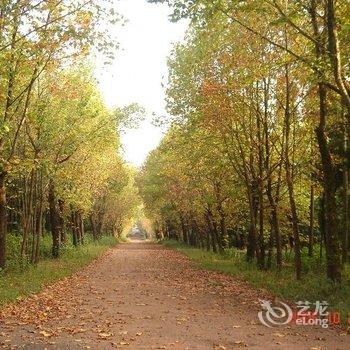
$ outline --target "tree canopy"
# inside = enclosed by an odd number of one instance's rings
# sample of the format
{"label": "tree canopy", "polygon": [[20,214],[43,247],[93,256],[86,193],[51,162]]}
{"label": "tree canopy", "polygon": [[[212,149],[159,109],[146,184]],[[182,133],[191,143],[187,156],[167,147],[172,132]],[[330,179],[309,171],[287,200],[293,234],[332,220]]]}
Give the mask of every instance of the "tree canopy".
{"label": "tree canopy", "polygon": [[327,277],[340,282],[342,266],[347,261],[349,248],[348,214],[348,144],[349,105],[348,25],[350,8],[348,1],[233,1],[229,0],[211,1],[156,1],[166,3],[173,9],[172,20],[189,17],[191,22],[185,42],[176,45],[169,59],[169,82],[167,92],[168,109],[173,126],[159,147],[149,157],[139,177],[140,188],[147,209],[154,220],[158,234],[180,239],[188,243],[223,252],[228,247],[233,245],[246,250],[248,261],[256,260],[261,269],[283,266],[283,247],[289,245],[294,251],[296,278],[301,278],[303,269],[302,252],[304,246],[308,246],[308,254],[312,257],[315,243],[325,247]]}
{"label": "tree canopy", "polygon": [[133,184],[133,171],[121,158],[119,133],[122,126],[129,122],[137,120],[143,112],[136,104],[111,110],[106,107],[93,74],[93,68],[90,62],[95,55],[104,56],[106,63],[113,58],[117,42],[111,35],[110,27],[122,20],[111,1],[98,2],[89,0],[17,1],[1,1],[0,67],[0,104],[1,108],[0,127],[0,268],[6,267],[6,250],[14,236],[21,236],[20,259],[24,265],[27,261],[35,263],[39,260],[41,241],[49,230],[52,236],[52,256],[59,257],[61,248],[71,239],[76,247],[84,242],[84,224],[96,240],[106,233],[120,235],[139,203],[137,193]]}

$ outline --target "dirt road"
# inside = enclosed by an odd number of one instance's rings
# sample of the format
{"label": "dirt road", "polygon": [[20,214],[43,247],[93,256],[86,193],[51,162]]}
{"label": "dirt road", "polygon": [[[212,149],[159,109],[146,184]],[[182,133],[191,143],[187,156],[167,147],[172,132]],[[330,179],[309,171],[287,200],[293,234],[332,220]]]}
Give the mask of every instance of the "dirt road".
{"label": "dirt road", "polygon": [[319,327],[297,327],[267,328],[259,323],[257,313],[260,309],[258,298],[269,297],[221,274],[199,270],[182,255],[159,245],[137,242],[129,244],[122,244],[77,274],[50,287],[40,294],[11,306],[2,312],[0,320],[0,347],[8,349],[188,349],[214,349],[223,350],[244,348],[251,349],[322,349],[327,350],[350,349],[350,337],[335,330],[326,330]]}

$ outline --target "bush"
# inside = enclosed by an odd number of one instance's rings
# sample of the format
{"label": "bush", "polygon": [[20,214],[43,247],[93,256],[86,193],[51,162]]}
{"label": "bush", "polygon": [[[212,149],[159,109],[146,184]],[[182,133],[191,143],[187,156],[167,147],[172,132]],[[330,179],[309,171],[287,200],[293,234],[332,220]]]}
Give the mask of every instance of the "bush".
{"label": "bush", "polygon": [[21,265],[19,256],[20,238],[9,234],[8,246],[9,252],[9,264],[7,270],[0,275],[0,307],[21,297],[30,295],[30,294],[39,292],[42,288],[62,278],[72,274],[102,254],[111,247],[115,246],[118,242],[116,238],[109,236],[103,237],[98,241],[94,241],[87,236],[85,244],[76,248],[69,241],[65,246],[59,259],[51,259],[51,241],[49,236],[45,237],[41,243],[40,251],[41,257],[47,257],[40,261],[37,266],[32,266],[27,262],[25,266]]}

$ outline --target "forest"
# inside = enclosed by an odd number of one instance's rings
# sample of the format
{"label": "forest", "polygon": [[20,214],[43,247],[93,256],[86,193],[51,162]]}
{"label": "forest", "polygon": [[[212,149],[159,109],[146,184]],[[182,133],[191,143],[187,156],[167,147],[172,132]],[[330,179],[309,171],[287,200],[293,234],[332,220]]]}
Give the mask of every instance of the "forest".
{"label": "forest", "polygon": [[77,247],[91,241],[97,241],[104,235],[119,237],[133,214],[138,200],[133,178],[134,169],[125,163],[120,154],[120,130],[132,115],[140,112],[136,105],[110,110],[106,106],[93,73],[91,58],[97,54],[105,57],[106,65],[112,58],[117,45],[107,26],[122,21],[109,0],[102,6],[94,1],[66,0],[34,1],[9,0],[0,2],[0,104],[1,108],[0,131],[0,269],[7,271],[22,269],[38,263],[40,259],[50,257],[57,258],[69,247]]}
{"label": "forest", "polygon": [[246,260],[262,270],[283,270],[292,264],[296,279],[303,279],[307,270],[317,270],[320,279],[324,276],[336,283],[348,281],[349,236],[349,144],[350,93],[349,70],[350,9],[348,0],[281,1],[277,0],[242,1],[226,0],[211,1],[151,0],[168,4],[173,11],[172,20],[177,21],[184,17],[191,21],[185,42],[176,45],[169,59],[169,83],[167,89],[167,104],[170,117],[162,121],[170,127],[159,147],[150,154],[138,177],[138,182],[148,215],[153,220],[158,237],[178,240],[187,244],[223,254],[233,247],[245,252]]}

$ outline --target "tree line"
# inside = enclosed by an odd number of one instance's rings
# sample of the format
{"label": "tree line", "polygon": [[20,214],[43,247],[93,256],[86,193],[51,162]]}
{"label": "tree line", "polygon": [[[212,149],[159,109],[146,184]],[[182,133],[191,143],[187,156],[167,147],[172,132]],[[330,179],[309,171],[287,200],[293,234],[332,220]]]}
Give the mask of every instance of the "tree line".
{"label": "tree line", "polygon": [[89,57],[97,53],[110,61],[116,45],[115,39],[109,35],[105,24],[113,25],[120,20],[111,1],[98,2],[90,0],[7,0],[0,3],[0,196],[0,268],[7,267],[6,252],[14,237],[20,237],[20,245],[16,254],[22,262],[37,263],[40,257],[40,246],[43,237],[49,232],[52,237],[52,257],[59,257],[61,248],[69,241],[68,232],[75,247],[84,243],[85,225],[96,239],[107,233],[120,235],[125,223],[132,215],[137,198],[133,182],[133,170],[124,163],[120,155],[119,128],[128,115],[136,112],[135,106],[110,112],[105,105],[89,63]]}
{"label": "tree line", "polygon": [[293,250],[296,279],[301,279],[303,271],[302,250],[307,249],[308,256],[314,256],[316,246],[325,256],[327,278],[340,283],[342,276],[342,267],[347,263],[349,251],[349,196],[348,192],[350,91],[349,74],[350,3],[344,0],[325,0],[281,1],[277,0],[243,1],[227,0],[213,1],[149,0],[169,4],[173,10],[173,21],[186,17],[191,19],[185,42],[176,45],[169,59],[169,81],[167,93],[170,129],[159,147],[151,153],[138,178],[139,187],[149,216],[159,237],[170,237],[220,253],[233,246],[246,250],[247,261],[256,262],[260,269],[282,269],[284,265],[284,247]]}

